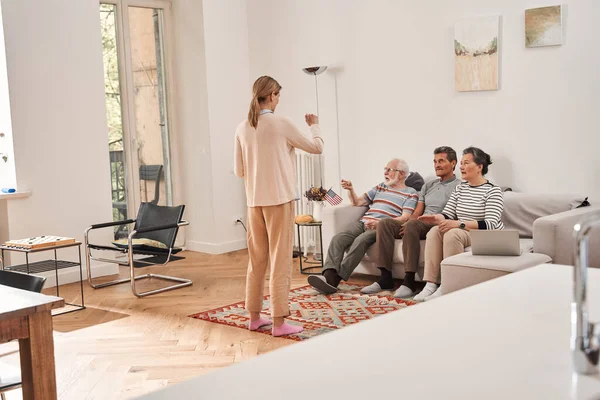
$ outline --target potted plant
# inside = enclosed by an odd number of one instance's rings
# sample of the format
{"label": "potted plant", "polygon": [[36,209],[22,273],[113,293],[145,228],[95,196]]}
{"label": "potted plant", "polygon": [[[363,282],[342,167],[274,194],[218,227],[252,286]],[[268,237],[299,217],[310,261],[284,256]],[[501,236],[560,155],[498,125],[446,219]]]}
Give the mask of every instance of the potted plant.
{"label": "potted plant", "polygon": [[311,187],[305,192],[305,196],[308,200],[312,202],[313,207],[313,211],[312,216],[314,222],[321,222],[321,213],[324,206],[324,202],[327,192],[324,188],[320,186],[321,187]]}

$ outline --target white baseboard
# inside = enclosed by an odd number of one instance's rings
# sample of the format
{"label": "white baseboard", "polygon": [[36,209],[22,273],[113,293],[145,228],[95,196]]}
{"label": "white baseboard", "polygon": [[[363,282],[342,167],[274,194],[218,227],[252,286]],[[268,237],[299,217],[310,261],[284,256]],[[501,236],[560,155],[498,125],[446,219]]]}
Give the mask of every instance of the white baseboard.
{"label": "white baseboard", "polygon": [[[58,271],[58,277],[60,285],[77,282],[80,280],[80,271],[78,266],[76,267],[62,269]],[[104,276],[118,274],[119,268],[117,264],[105,263],[92,266],[92,275],[94,278]],[[56,274],[53,270],[35,275],[41,275],[47,278],[43,288],[56,287]],[[87,278],[85,266],[83,266],[82,273],[84,282]]]}
{"label": "white baseboard", "polygon": [[245,239],[221,243],[209,243],[186,240],[186,250],[200,252],[211,254],[222,254],[231,252],[247,248],[247,240]]}

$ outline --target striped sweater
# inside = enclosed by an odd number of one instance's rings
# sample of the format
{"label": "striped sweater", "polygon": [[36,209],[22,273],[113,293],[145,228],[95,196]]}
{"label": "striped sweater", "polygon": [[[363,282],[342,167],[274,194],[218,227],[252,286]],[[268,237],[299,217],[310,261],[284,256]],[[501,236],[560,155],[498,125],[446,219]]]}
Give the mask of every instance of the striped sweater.
{"label": "striped sweater", "polygon": [[504,228],[501,218],[504,206],[504,201],[501,189],[488,182],[478,186],[472,186],[465,182],[461,182],[452,193],[442,213],[446,219],[478,222],[478,229],[486,230],[498,230]]}
{"label": "striped sweater", "polygon": [[400,217],[404,211],[412,214],[416,206],[418,198],[418,192],[413,188],[408,186],[402,189],[395,189],[388,186],[384,183],[381,183],[364,194],[364,198],[368,201],[369,209],[365,214],[361,220],[363,223],[369,220],[377,220],[387,218],[391,218]]}

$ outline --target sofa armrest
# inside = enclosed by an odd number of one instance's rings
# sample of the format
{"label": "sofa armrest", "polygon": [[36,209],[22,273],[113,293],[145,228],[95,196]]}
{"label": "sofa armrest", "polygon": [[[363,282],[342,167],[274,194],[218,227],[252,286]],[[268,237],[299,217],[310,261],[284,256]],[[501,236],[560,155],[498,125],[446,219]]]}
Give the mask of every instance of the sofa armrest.
{"label": "sofa armrest", "polygon": [[[573,235],[574,229],[574,225],[589,217],[600,213],[600,208],[596,207],[584,207],[539,218],[533,223],[533,252],[540,253],[550,256],[555,264],[573,265],[575,254],[575,243]],[[600,227],[595,227],[590,235],[589,258],[589,266],[600,268]]]}
{"label": "sofa armrest", "polygon": [[347,229],[350,224],[359,220],[364,214],[367,211],[368,207],[359,207],[346,204],[332,207],[325,207],[322,212],[322,223],[323,247],[322,251],[324,255],[326,253],[332,238],[337,234]]}

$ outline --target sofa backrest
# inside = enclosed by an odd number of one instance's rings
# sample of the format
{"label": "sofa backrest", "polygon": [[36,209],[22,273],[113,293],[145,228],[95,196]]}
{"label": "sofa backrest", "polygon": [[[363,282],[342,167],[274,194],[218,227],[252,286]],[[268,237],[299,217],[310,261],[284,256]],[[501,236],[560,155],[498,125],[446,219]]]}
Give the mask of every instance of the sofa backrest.
{"label": "sofa backrest", "polygon": [[514,229],[518,230],[521,237],[528,238],[533,238],[533,222],[538,218],[559,213],[573,209],[580,205],[585,200],[584,196],[565,194],[534,194],[508,191],[504,193],[504,211],[502,216],[502,220],[506,229]]}

